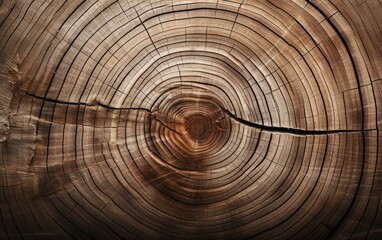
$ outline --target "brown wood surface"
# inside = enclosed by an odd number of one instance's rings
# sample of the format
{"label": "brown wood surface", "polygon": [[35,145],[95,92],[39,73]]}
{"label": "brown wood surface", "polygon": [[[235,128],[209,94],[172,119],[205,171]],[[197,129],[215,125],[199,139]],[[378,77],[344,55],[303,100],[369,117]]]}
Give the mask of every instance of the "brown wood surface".
{"label": "brown wood surface", "polygon": [[107,0],[71,1],[49,0],[1,0],[0,9],[0,239],[382,239],[382,4],[380,0],[226,0]]}

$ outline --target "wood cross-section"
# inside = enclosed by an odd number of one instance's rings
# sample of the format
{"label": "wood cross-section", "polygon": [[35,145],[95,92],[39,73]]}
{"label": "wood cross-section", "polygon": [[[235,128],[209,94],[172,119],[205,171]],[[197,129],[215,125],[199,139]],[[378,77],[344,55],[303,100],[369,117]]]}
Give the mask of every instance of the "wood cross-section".
{"label": "wood cross-section", "polygon": [[72,0],[0,0],[0,239],[382,239],[382,4],[380,0]]}

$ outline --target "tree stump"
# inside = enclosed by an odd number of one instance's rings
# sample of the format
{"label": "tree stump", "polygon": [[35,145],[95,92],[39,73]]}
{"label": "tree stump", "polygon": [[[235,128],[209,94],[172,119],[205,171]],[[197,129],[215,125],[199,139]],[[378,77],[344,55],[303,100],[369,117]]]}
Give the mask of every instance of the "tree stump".
{"label": "tree stump", "polygon": [[0,217],[0,239],[297,239],[382,239],[382,112],[382,3],[377,0],[287,0],[144,0],[61,1],[57,0],[1,0],[0,5]]}

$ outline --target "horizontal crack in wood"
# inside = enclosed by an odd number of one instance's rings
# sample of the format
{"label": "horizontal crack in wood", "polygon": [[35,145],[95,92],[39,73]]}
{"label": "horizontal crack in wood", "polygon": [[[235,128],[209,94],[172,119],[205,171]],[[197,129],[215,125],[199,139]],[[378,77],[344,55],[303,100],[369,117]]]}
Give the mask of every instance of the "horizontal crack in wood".
{"label": "horizontal crack in wood", "polygon": [[37,96],[27,93],[27,95],[44,101],[54,102],[54,103],[71,105],[80,106],[99,106],[107,109],[114,110],[131,110],[144,111],[155,117],[150,119],[158,121],[162,126],[163,126],[171,131],[176,133],[177,134],[182,136],[182,134],[169,126],[159,119],[156,114],[159,110],[151,111],[150,109],[138,107],[120,107],[122,108],[108,106],[99,102],[87,103],[83,103],[79,102],[77,103],[61,101],[60,100],[48,99],[43,97]]}
{"label": "horizontal crack in wood", "polygon": [[311,130],[292,128],[284,127],[270,126],[264,125],[247,120],[239,117],[222,107],[220,107],[222,111],[232,119],[237,122],[246,126],[251,127],[258,129],[262,131],[276,133],[285,133],[303,136],[310,135],[325,135],[329,134],[346,133],[359,133],[365,131],[372,131],[377,129],[363,130],[340,130],[342,129],[334,130]]}
{"label": "horizontal crack in wood", "polygon": [[75,103],[76,102],[67,102],[55,99],[50,99],[38,96],[32,94],[26,93],[28,96],[39,99],[45,101],[51,102],[59,104],[63,104],[75,106],[100,106],[110,110],[138,110],[145,111],[151,113],[155,112],[156,111],[152,111],[146,108],[136,107],[117,107],[109,106],[100,102],[83,103],[79,102]]}

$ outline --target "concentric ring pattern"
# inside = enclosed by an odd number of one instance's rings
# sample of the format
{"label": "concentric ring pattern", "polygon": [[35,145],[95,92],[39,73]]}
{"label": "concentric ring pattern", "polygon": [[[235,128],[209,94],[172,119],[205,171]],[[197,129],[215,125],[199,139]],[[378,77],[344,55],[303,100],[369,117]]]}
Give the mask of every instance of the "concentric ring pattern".
{"label": "concentric ring pattern", "polygon": [[1,63],[1,155],[0,228],[1,238],[148,239],[379,239],[382,235],[381,179],[382,160],[381,146],[382,108],[381,1],[277,0],[153,0],[147,1],[121,0],[83,1],[28,0],[4,1],[0,3]]}

